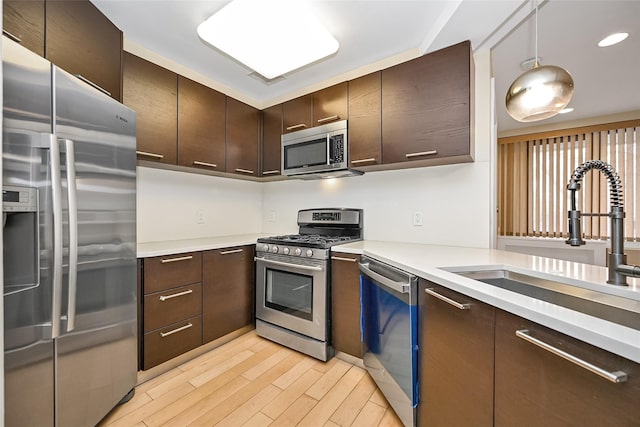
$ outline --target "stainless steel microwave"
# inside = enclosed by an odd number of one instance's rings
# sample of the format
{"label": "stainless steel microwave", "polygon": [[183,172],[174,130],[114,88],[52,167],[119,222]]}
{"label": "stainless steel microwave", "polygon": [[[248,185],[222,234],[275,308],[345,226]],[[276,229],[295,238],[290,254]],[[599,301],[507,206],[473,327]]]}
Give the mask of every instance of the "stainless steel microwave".
{"label": "stainless steel microwave", "polygon": [[298,176],[302,178],[333,177],[361,174],[357,171],[348,170],[348,154],[347,121],[342,120],[331,123],[282,135],[282,146],[281,155],[282,175],[289,176]]}

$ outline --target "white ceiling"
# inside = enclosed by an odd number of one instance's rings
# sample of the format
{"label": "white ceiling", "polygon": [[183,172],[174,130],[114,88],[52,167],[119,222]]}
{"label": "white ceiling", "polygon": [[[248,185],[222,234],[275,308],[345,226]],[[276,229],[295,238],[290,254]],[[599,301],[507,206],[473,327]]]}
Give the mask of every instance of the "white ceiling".
{"label": "white ceiling", "polygon": [[[229,1],[199,0],[90,0],[124,32],[125,40],[183,66],[242,95],[240,99],[261,109],[322,85],[362,75],[376,65],[401,61],[469,39],[474,49],[493,47],[493,66],[496,79],[496,100],[499,130],[512,129],[521,125],[506,115],[503,98],[509,85],[521,72],[518,64],[525,59],[533,57],[533,33],[531,3],[522,0],[309,0],[309,7],[340,43],[340,49],[335,55],[285,75],[283,79],[268,84],[250,75],[252,71],[201,41],[196,34],[197,26]],[[631,77],[640,70],[640,0],[612,1],[549,0],[539,10],[539,55],[543,63],[563,66],[573,75],[576,88],[571,104],[577,111],[568,115],[571,120],[621,111],[640,110],[640,79]],[[625,29],[632,35],[619,46],[602,50],[594,44],[611,31]],[[510,29],[528,15],[530,19],[509,33]],[[564,120],[565,116],[548,120]]]}

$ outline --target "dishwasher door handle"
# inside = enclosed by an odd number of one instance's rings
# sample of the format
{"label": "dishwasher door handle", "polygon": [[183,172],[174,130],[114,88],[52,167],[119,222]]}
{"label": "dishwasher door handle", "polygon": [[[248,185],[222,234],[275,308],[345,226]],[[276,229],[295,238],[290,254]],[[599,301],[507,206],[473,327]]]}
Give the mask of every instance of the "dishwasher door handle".
{"label": "dishwasher door handle", "polygon": [[411,284],[409,279],[405,282],[401,282],[395,281],[376,272],[370,269],[370,263],[367,262],[363,263],[359,263],[359,269],[367,276],[373,279],[377,282],[397,292],[401,293],[406,294],[410,292]]}

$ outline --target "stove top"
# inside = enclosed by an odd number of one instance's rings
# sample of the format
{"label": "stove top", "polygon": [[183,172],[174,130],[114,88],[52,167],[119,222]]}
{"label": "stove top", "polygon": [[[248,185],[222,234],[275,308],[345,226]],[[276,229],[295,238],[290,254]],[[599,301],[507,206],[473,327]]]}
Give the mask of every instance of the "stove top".
{"label": "stove top", "polygon": [[361,237],[351,236],[329,236],[314,234],[294,234],[290,235],[283,235],[264,238],[259,238],[257,242],[261,243],[278,244],[316,248],[328,248],[336,244],[341,244],[361,240]]}

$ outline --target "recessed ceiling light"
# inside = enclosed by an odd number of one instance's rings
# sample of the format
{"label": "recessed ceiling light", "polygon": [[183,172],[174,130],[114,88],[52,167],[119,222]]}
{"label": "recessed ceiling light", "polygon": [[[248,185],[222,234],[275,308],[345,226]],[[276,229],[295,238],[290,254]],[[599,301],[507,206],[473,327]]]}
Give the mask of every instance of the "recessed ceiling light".
{"label": "recessed ceiling light", "polygon": [[565,108],[559,111],[559,114],[564,114],[569,113],[575,110],[573,109],[575,108],[567,107],[569,108]]}
{"label": "recessed ceiling light", "polygon": [[305,7],[303,0],[279,0],[275,1],[255,0],[234,0],[198,26],[197,31],[199,36],[208,43],[239,61],[268,79],[272,79],[332,54],[338,50],[339,44],[336,40]]}
{"label": "recessed ceiling light", "polygon": [[618,43],[624,40],[628,37],[629,34],[625,32],[621,32],[619,33],[615,33],[608,36],[601,40],[598,44],[599,47],[605,47],[613,45]]}

